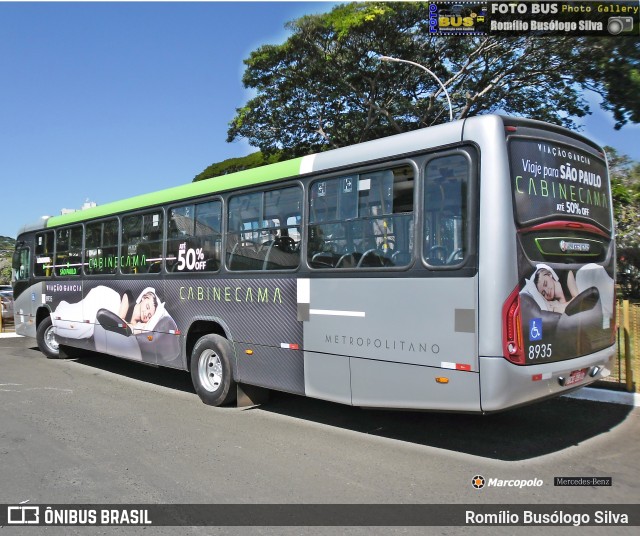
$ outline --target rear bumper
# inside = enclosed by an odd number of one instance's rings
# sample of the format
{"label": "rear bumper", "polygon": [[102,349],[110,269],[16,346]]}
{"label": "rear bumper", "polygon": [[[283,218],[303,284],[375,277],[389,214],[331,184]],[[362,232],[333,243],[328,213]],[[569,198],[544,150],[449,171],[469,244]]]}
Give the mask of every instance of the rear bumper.
{"label": "rear bumper", "polygon": [[[590,355],[568,360],[538,365],[520,366],[511,363],[502,357],[479,357],[480,376],[481,408],[483,412],[499,411],[538,400],[561,395],[594,382],[611,374],[615,352],[615,345]],[[567,379],[572,371],[588,368],[587,376],[578,383],[568,386],[561,386],[561,378]]]}

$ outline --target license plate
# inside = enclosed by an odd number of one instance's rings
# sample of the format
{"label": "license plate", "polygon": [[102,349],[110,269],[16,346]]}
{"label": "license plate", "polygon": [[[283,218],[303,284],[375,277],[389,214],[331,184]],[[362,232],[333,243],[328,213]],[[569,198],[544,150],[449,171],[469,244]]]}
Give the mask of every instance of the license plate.
{"label": "license plate", "polygon": [[584,368],[585,369],[575,370],[570,373],[570,375],[565,384],[565,386],[569,386],[580,382],[586,377],[588,369]]}

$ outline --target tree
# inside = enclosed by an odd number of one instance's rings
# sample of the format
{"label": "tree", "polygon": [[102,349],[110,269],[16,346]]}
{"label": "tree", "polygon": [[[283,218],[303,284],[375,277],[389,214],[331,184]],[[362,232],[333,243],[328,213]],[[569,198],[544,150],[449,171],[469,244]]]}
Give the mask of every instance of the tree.
{"label": "tree", "polygon": [[[640,122],[640,62],[638,58],[639,43],[637,39],[621,39],[610,38],[596,41],[594,47],[596,51],[595,61],[591,62],[588,76],[591,80],[592,89],[600,94],[604,99],[602,106],[605,110],[611,111],[616,121],[615,129],[619,129],[630,121],[636,123]],[[588,82],[586,87],[590,87]]]}
{"label": "tree", "polygon": [[[516,37],[466,36],[460,39],[430,36],[428,3],[398,3],[368,2],[339,5],[327,14],[305,16],[288,24],[292,34],[283,44],[262,46],[250,54],[242,81],[257,94],[238,110],[228,129],[228,141],[245,138],[267,156],[279,152],[285,159],[420,128],[448,120],[448,110],[439,85],[422,71],[407,65],[381,63],[375,53],[407,59],[427,66],[442,80],[451,96],[456,118],[499,111],[515,115],[524,115],[574,128],[576,119],[590,112],[582,90],[591,88],[604,98],[603,107],[613,112],[619,125],[640,119],[639,77],[640,51],[637,40],[632,38]],[[633,83],[630,89],[620,86],[624,83]]]}
{"label": "tree", "polygon": [[11,265],[12,257],[15,246],[15,240],[8,237],[0,236],[0,284],[9,284],[11,281]]}
{"label": "tree", "polygon": [[11,284],[11,257],[0,257],[0,284]]}
{"label": "tree", "polygon": [[617,245],[619,249],[634,248],[640,249],[640,163],[632,161],[627,155],[621,155],[613,147],[604,147],[608,159],[611,182]]}
{"label": "tree", "polygon": [[262,153],[258,151],[250,154],[244,157],[232,158],[216,163],[211,164],[200,173],[194,177],[193,182],[195,182],[215,177],[258,167],[273,163],[279,161],[279,154],[274,154],[269,157],[265,157]]}
{"label": "tree", "polygon": [[627,155],[621,155],[613,147],[605,147],[610,170],[618,260],[618,280],[626,297],[640,298],[640,163],[632,161]]}

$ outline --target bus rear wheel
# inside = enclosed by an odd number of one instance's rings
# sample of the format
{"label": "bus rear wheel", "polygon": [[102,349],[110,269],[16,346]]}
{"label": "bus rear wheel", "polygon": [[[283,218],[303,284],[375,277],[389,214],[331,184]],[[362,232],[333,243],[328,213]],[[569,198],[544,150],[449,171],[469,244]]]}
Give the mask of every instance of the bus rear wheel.
{"label": "bus rear wheel", "polygon": [[37,329],[37,342],[40,350],[48,359],[59,359],[61,356],[59,345],[55,337],[55,330],[52,323],[51,317],[48,316],[40,323]]}
{"label": "bus rear wheel", "polygon": [[203,403],[214,406],[220,406],[232,402],[236,394],[230,358],[231,354],[231,348],[228,340],[218,335],[211,335],[202,336],[196,343],[191,354],[190,363],[191,378],[195,389]]}

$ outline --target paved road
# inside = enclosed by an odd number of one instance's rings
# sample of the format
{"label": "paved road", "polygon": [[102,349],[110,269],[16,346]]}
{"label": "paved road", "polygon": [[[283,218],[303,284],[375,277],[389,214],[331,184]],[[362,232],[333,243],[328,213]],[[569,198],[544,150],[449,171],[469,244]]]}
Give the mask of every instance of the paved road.
{"label": "paved road", "polygon": [[[492,416],[371,411],[278,393],[263,407],[247,409],[207,407],[194,394],[188,374],[95,355],[75,360],[47,360],[38,352],[32,339],[4,338],[0,340],[0,503],[202,503],[523,503],[536,504],[597,503],[640,503],[640,410],[626,406],[568,399],[559,399]],[[479,473],[487,479],[542,479],[542,487],[472,489],[471,478]],[[612,487],[553,487],[553,476],[613,476]],[[370,534],[369,529],[351,528],[340,531],[318,528],[251,528],[255,534]],[[537,529],[493,528],[481,530],[487,534],[510,534]],[[247,533],[247,529],[199,529],[196,534]],[[391,530],[399,534],[443,533],[439,530],[406,528]],[[471,534],[469,527],[448,528],[445,534]],[[632,534],[632,529],[607,529],[608,534]],[[602,528],[581,529],[582,533],[601,534]],[[160,533],[173,534],[175,529],[155,530]]]}

